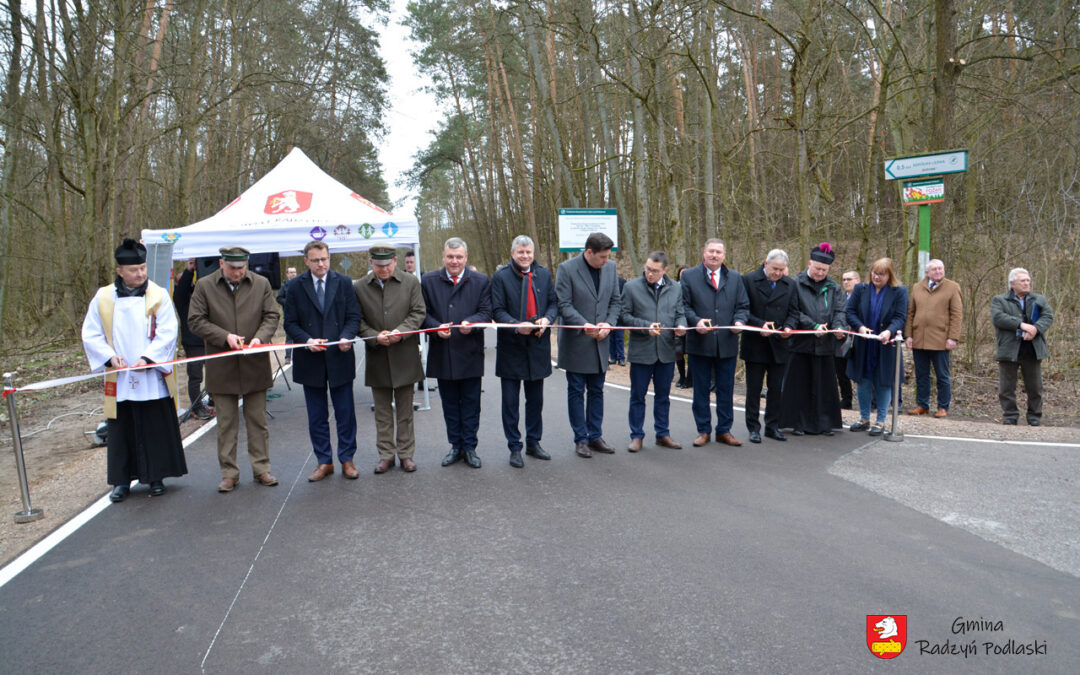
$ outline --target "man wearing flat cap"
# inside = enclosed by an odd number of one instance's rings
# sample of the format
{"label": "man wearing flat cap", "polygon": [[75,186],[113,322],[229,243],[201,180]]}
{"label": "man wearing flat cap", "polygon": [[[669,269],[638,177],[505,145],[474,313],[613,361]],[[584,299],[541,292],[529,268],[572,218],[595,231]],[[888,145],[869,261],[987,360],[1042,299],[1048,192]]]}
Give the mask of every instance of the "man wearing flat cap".
{"label": "man wearing flat cap", "polygon": [[[146,269],[146,247],[129,237],[115,250],[116,276],[113,284],[100,288],[90,304],[82,326],[82,341],[93,373],[108,371],[105,380],[105,412],[107,419],[107,480],[114,487],[109,499],[117,503],[127,498],[133,478],[148,485],[151,497],[165,493],[164,478],[182,476],[187,470],[176,414],[176,379],[171,365],[155,366],[175,359],[178,331],[177,317],[167,291],[148,280]],[[148,366],[152,368],[114,372],[118,368]]]}
{"label": "man wearing flat cap", "polygon": [[[222,247],[218,270],[197,281],[191,301],[188,320],[190,329],[205,340],[207,356],[270,343],[280,320],[269,280],[248,270],[249,251],[239,246]],[[243,409],[247,432],[249,458],[255,482],[267,486],[277,485],[278,481],[270,472],[268,428],[266,418],[266,391],[274,384],[268,353],[217,358],[206,362],[206,389],[215,399],[218,422],[218,457],[222,475],[218,492],[230,492],[238,485],[240,473],[237,463],[237,446],[240,398],[244,401]]]}
{"label": "man wearing flat cap", "polygon": [[405,336],[400,334],[418,330],[426,314],[420,283],[416,276],[396,269],[396,250],[388,245],[377,245],[369,249],[372,271],[352,284],[361,309],[360,337],[365,339],[365,383],[372,389],[376,427],[376,446],[380,457],[373,473],[382,474],[394,467],[396,456],[405,472],[413,472],[418,468],[414,460],[415,440],[413,424],[413,387],[424,378],[420,357],[418,333]]}

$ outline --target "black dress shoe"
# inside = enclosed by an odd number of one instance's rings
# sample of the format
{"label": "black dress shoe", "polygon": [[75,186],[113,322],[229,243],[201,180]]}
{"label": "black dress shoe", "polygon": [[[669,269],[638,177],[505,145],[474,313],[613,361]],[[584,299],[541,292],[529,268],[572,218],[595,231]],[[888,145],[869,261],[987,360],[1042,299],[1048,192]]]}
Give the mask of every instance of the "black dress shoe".
{"label": "black dress shoe", "polygon": [[592,458],[592,453],[587,442],[579,442],[575,444],[575,453],[579,456],[583,458]]}
{"label": "black dress shoe", "polygon": [[795,429],[790,433],[794,436],[804,436],[805,432],[803,430]]}
{"label": "black dress shoe", "polygon": [[761,443],[762,439],[760,434],[758,430],[754,430],[749,432],[749,441],[752,443]]}
{"label": "black dress shoe", "polygon": [[598,438],[588,443],[589,448],[594,451],[606,454],[611,454],[615,453],[615,449],[604,441],[602,438]]}
{"label": "black dress shoe", "polygon": [[472,468],[476,469],[481,468],[481,461],[473,449],[464,449],[464,457],[467,464]]}
{"label": "black dress shoe", "polygon": [[525,449],[525,454],[540,460],[550,460],[551,456],[538,444],[530,446]]}
{"label": "black dress shoe", "polygon": [[442,466],[449,466],[461,460],[462,458],[462,452],[457,448],[452,448],[447,454],[442,461]]}
{"label": "black dress shoe", "polygon": [[1013,425],[1013,426],[1017,425],[1017,420],[1012,418],[1007,418],[1003,420],[1003,424],[1006,425]]}
{"label": "black dress shoe", "polygon": [[821,435],[830,437],[835,435],[835,433],[833,430],[829,429],[821,432]]}
{"label": "black dress shoe", "polygon": [[778,429],[766,429],[764,433],[765,437],[767,437],[779,441],[786,441],[787,437]]}
{"label": "black dress shoe", "polygon": [[870,422],[867,420],[863,420],[857,423],[853,423],[849,428],[850,431],[855,432],[867,431],[870,427]]}
{"label": "black dress shoe", "polygon": [[1027,422],[1029,426],[1033,426],[1035,427],[1040,426],[1040,419],[1036,418],[1032,418],[1027,421]]}
{"label": "black dress shoe", "polygon": [[152,481],[150,484],[150,496],[159,496],[164,494],[166,490],[165,486],[163,481]]}
{"label": "black dress shoe", "polygon": [[130,493],[130,488],[125,485],[119,485],[114,487],[110,495],[110,501],[116,503],[124,501]]}
{"label": "black dress shoe", "polygon": [[510,466],[517,468],[522,468],[524,464],[521,451],[519,450],[511,450],[510,455],[509,462]]}

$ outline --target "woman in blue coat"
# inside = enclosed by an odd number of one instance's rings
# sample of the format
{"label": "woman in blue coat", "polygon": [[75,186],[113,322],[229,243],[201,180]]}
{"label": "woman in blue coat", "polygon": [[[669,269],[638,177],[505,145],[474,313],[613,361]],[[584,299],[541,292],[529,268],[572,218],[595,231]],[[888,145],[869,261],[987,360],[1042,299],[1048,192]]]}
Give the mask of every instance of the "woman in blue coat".
{"label": "woman in blue coat", "polygon": [[[871,283],[861,283],[856,286],[846,306],[847,319],[851,329],[866,335],[874,335],[878,339],[860,338],[854,340],[854,356],[848,360],[847,376],[857,383],[860,421],[850,427],[851,431],[869,431],[870,435],[877,436],[883,433],[885,420],[891,399],[896,356],[900,351],[889,342],[904,328],[907,313],[908,299],[907,289],[899,284],[894,263],[890,258],[881,258],[872,265],[870,273]],[[876,420],[872,426],[869,419],[872,400],[876,405]]]}

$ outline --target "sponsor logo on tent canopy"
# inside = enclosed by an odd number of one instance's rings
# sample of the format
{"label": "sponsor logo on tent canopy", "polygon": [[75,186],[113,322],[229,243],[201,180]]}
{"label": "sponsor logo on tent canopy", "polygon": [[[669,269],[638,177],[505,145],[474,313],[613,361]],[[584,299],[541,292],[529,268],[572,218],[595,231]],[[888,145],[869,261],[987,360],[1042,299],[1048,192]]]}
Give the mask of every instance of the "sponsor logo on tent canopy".
{"label": "sponsor logo on tent canopy", "polygon": [[350,233],[350,229],[345,225],[338,225],[333,231],[334,237],[338,239],[345,239],[349,237]]}
{"label": "sponsor logo on tent canopy", "polygon": [[383,233],[388,237],[392,238],[396,235],[399,229],[397,225],[391,221],[386,222],[382,229]]}
{"label": "sponsor logo on tent canopy", "polygon": [[388,212],[361,196],[354,192],[349,195],[350,196],[365,205],[383,214],[390,215]]}
{"label": "sponsor logo on tent canopy", "polygon": [[310,234],[313,239],[320,241],[326,237],[327,233],[325,229],[320,226],[315,226],[310,230]]}
{"label": "sponsor logo on tent canopy", "polygon": [[170,233],[168,232],[161,235],[162,240],[168,243],[175,243],[181,237],[181,233],[172,232]]}
{"label": "sponsor logo on tent canopy", "polygon": [[310,208],[312,199],[312,193],[295,190],[284,190],[268,197],[264,208],[264,212],[272,215],[297,213],[305,211]]}
{"label": "sponsor logo on tent canopy", "polygon": [[357,227],[357,230],[359,234],[366,239],[370,238],[374,234],[375,230],[374,226],[369,223],[364,223]]}

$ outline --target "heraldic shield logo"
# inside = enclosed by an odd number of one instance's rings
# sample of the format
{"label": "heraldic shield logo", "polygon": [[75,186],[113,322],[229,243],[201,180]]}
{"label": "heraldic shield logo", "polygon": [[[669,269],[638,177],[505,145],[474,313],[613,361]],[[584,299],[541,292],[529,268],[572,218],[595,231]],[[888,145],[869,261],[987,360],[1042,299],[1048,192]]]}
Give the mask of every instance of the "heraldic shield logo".
{"label": "heraldic shield logo", "polygon": [[906,645],[907,633],[907,615],[866,615],[866,637],[867,645],[872,654],[882,659],[890,659],[900,655]]}
{"label": "heraldic shield logo", "polygon": [[305,211],[310,208],[312,199],[312,193],[294,190],[287,190],[268,196],[263,212],[273,215],[298,213]]}

